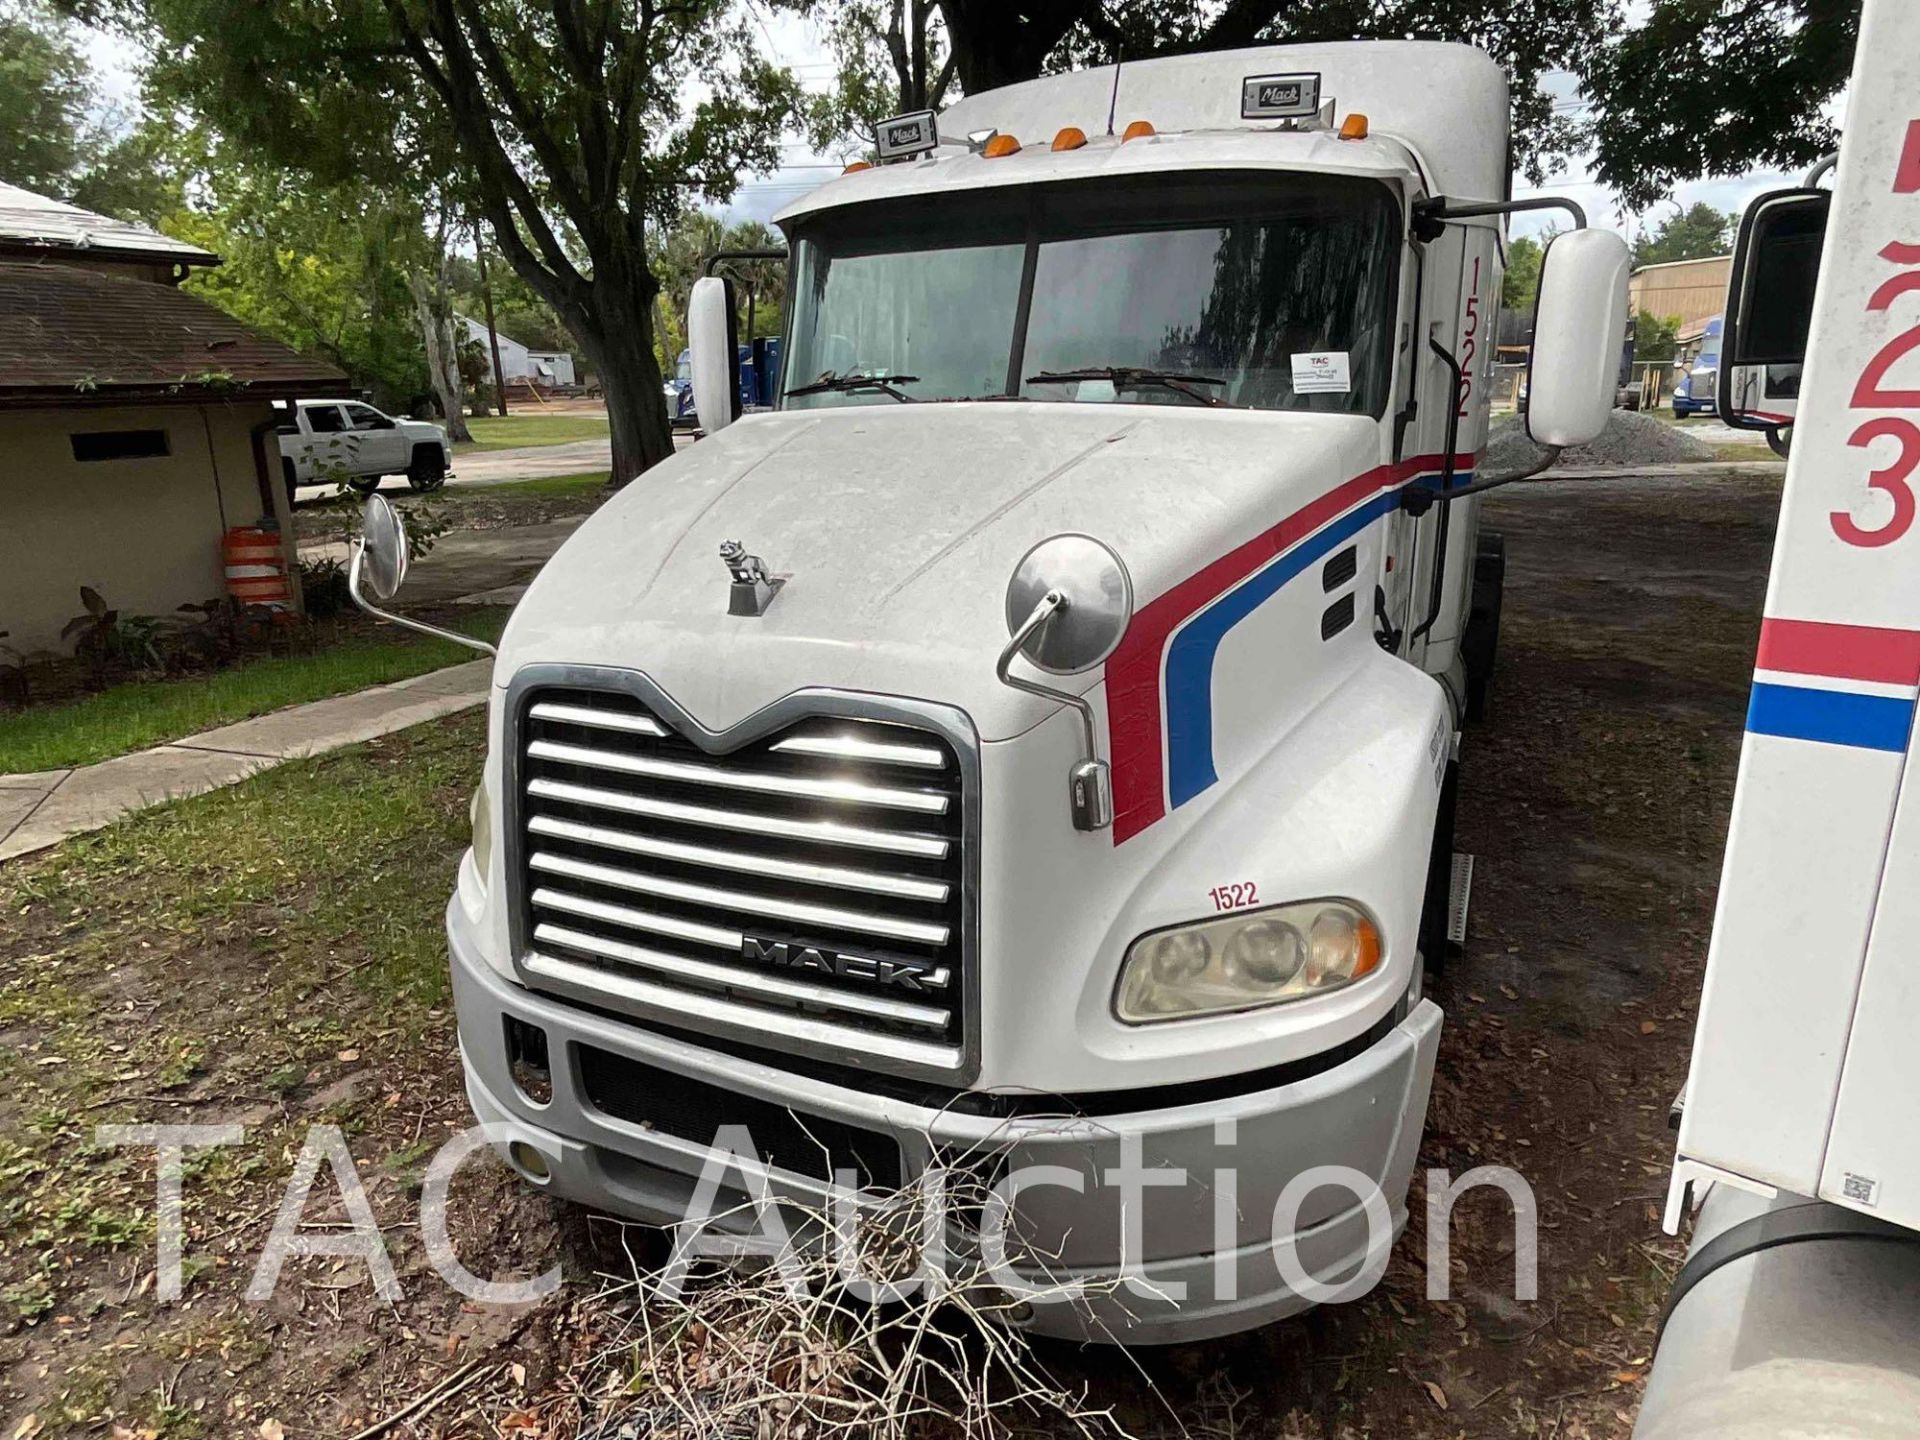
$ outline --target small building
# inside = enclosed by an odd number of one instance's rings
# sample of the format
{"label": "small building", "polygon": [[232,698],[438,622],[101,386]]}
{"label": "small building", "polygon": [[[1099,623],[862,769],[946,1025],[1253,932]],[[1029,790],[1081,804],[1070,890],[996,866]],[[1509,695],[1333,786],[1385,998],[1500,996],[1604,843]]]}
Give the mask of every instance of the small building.
{"label": "small building", "polygon": [[279,483],[274,401],[341,392],[346,376],[257,333],[179,286],[194,268],[218,264],[218,256],[156,233],[0,183],[0,628],[17,651],[63,650],[60,631],[81,610],[80,587],[90,586],[124,614],[166,615],[224,592],[221,542],[228,528],[264,523],[279,527],[290,571],[296,558],[285,488]]}
{"label": "small building", "polygon": [[1706,320],[1723,312],[1731,273],[1731,255],[1644,266],[1633,271],[1629,279],[1629,310],[1634,316],[1645,311],[1660,319],[1678,319],[1682,334],[1691,331],[1698,333]]}
{"label": "small building", "polygon": [[[498,334],[499,369],[507,384],[530,383],[545,388],[574,386],[577,382],[574,359],[571,353],[560,351],[536,351],[504,334]],[[469,341],[478,344],[486,354],[490,339],[485,324],[466,316],[455,316],[465,327]],[[487,366],[492,369],[490,353]]]}

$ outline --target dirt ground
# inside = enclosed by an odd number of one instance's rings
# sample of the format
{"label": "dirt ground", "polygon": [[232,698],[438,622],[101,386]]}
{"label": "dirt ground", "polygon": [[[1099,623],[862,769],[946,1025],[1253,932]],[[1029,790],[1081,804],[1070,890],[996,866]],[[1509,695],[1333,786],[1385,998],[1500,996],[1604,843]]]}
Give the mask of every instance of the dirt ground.
{"label": "dirt ground", "polygon": [[[0,870],[0,1436],[351,1436],[384,1419],[391,1435],[564,1436],[623,1373],[606,1342],[629,1239],[619,1227],[529,1193],[488,1158],[468,1163],[455,1186],[451,1236],[462,1261],[479,1274],[530,1275],[558,1262],[568,1278],[561,1296],[527,1311],[478,1310],[429,1270],[415,1221],[426,1156],[465,1120],[437,920],[461,846],[482,728],[471,715],[259,777]],[[1629,1430],[1678,1249],[1657,1224],[1671,1150],[1665,1111],[1681,1082],[1708,933],[1777,501],[1777,479],[1567,481],[1492,496],[1488,519],[1508,536],[1508,591],[1492,718],[1465,741],[1459,845],[1478,857],[1468,949],[1432,987],[1447,1014],[1422,1169],[1512,1165],[1535,1187],[1541,1223],[1540,1298],[1515,1303],[1507,1204],[1487,1192],[1462,1201],[1454,1223],[1453,1302],[1427,1302],[1419,1183],[1412,1226],[1373,1295],[1244,1337],[1136,1357],[1049,1345],[1043,1356],[1063,1382],[1085,1386],[1134,1433],[1224,1436],[1624,1436]],[[296,1259],[270,1302],[241,1298],[308,1125],[338,1125],[387,1243],[402,1293],[377,1298],[358,1259]],[[187,1154],[185,1294],[170,1307],[154,1300],[152,1152],[97,1144],[98,1123],[242,1123],[247,1142]],[[339,1189],[323,1167],[299,1234],[341,1234]]]}

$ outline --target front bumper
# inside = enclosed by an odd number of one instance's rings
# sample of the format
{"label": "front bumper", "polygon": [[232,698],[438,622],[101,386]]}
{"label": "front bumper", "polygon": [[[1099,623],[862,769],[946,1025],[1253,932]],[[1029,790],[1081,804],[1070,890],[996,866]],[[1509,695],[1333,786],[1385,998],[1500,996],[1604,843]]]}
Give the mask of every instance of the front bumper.
{"label": "front bumper", "polygon": [[[1312,1302],[1282,1280],[1281,1252],[1319,1282],[1338,1284],[1362,1269],[1406,1223],[1406,1194],[1423,1127],[1442,1013],[1423,1000],[1377,1042],[1340,1063],[1289,1084],[1197,1100],[1170,1089],[1167,1107],[1092,1116],[998,1118],[938,1108],[849,1088],[705,1049],[533,993],[505,979],[478,955],[457,901],[447,914],[452,972],[469,1101],[504,1156],[515,1141],[532,1147],[546,1163],[548,1188],[582,1203],[646,1223],[675,1225],[692,1214],[698,1179],[716,1152],[644,1120],[645,1096],[623,1106],[643,1120],[619,1119],[589,1097],[582,1057],[609,1056],[717,1087],[747,1105],[763,1105],[885,1137],[900,1148],[902,1177],[909,1183],[932,1165],[935,1154],[995,1157],[999,1173],[1025,1177],[1012,1209],[1010,1272],[1036,1298],[1018,1322],[1041,1334],[1142,1344],[1185,1342],[1248,1329],[1311,1307]],[[551,1097],[536,1105],[511,1078],[505,1038],[508,1017],[546,1032]],[[770,1196],[815,1214],[828,1213],[831,1188],[812,1176],[765,1167]],[[1294,1190],[1279,1226],[1273,1217],[1288,1183],[1314,1167],[1339,1167],[1342,1178]],[[715,1213],[731,1210],[742,1190],[741,1171],[730,1162]],[[754,1217],[735,1211],[711,1228],[751,1232]],[[1371,1218],[1352,1188],[1364,1183],[1379,1190]]]}

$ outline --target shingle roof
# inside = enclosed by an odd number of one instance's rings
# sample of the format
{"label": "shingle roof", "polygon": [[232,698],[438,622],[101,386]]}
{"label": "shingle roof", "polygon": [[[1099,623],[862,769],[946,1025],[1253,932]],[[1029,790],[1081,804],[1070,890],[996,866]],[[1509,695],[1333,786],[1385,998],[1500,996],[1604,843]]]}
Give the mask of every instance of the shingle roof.
{"label": "shingle roof", "polygon": [[258,334],[211,305],[172,286],[49,262],[0,261],[0,403],[95,403],[109,399],[203,399],[240,390],[261,398],[340,393],[347,383],[342,372]]}
{"label": "shingle roof", "polygon": [[21,249],[75,250],[110,254],[125,258],[151,257],[204,266],[220,263],[217,255],[147,228],[94,213],[0,181],[0,247],[15,252]]}

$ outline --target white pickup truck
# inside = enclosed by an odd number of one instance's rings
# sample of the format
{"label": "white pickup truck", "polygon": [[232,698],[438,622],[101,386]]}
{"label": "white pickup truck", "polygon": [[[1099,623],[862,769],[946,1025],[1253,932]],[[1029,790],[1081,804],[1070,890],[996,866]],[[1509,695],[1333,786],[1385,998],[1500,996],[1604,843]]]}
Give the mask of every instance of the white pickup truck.
{"label": "white pickup truck", "polygon": [[302,485],[343,484],[359,493],[372,493],[387,475],[405,475],[410,489],[419,494],[438,490],[451,472],[451,447],[443,427],[427,422],[393,418],[364,403],[348,400],[300,400],[278,427],[283,476],[290,505]]}

